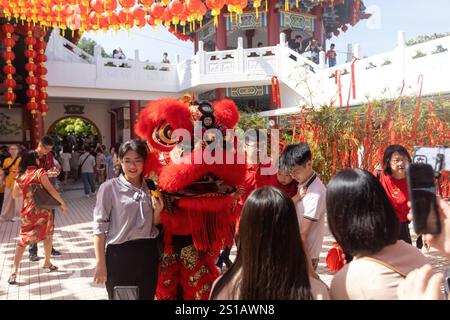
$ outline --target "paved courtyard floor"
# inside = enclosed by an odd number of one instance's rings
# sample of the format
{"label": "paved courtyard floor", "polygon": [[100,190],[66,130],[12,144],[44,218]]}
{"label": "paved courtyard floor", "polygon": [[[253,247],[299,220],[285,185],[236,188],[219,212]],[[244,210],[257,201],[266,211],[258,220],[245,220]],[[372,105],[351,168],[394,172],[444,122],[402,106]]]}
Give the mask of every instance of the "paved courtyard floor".
{"label": "paved courtyard floor", "polygon": [[[25,252],[18,277],[18,285],[9,285],[7,281],[11,272],[14,254],[19,232],[20,222],[0,222],[0,300],[48,300],[52,299],[69,300],[98,300],[107,299],[106,289],[102,286],[93,284],[93,274],[95,266],[95,259],[92,234],[92,212],[95,205],[95,198],[85,198],[80,182],[68,186],[62,194],[68,205],[69,211],[65,216],[56,212],[56,226],[54,236],[54,247],[61,252],[63,256],[53,257],[53,263],[59,267],[58,271],[50,273],[44,273],[42,269],[43,259],[37,262],[29,262],[27,249]],[[327,228],[319,263],[318,272],[322,280],[329,285],[333,274],[325,267],[325,257],[334,240]],[[436,251],[424,252],[435,270],[442,272],[450,268],[450,262]],[[43,247],[41,242],[38,246],[39,250],[39,256],[43,258]],[[232,248],[232,259],[235,255],[236,247]]]}

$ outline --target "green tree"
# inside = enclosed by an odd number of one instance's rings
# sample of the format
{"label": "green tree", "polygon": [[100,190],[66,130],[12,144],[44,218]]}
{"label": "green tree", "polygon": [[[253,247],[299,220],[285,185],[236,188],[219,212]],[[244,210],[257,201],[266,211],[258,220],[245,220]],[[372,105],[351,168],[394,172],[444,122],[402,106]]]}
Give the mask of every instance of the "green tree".
{"label": "green tree", "polygon": [[[96,41],[92,40],[93,39],[83,37],[78,43],[77,46],[81,49],[93,56],[94,54],[94,47],[98,45]],[[101,49],[101,56],[105,58],[112,58],[112,54],[107,54],[103,47]]]}
{"label": "green tree", "polygon": [[434,33],[430,35],[422,35],[417,37],[417,38],[406,41],[406,45],[408,46],[412,46],[418,44],[433,40],[448,36],[450,36],[450,32],[446,32],[444,33]]}
{"label": "green tree", "polygon": [[86,121],[82,119],[78,118],[67,118],[58,122],[55,126],[55,131],[57,135],[61,136],[65,136],[72,132],[76,136],[93,135],[97,135],[98,133],[96,129],[93,125]]}

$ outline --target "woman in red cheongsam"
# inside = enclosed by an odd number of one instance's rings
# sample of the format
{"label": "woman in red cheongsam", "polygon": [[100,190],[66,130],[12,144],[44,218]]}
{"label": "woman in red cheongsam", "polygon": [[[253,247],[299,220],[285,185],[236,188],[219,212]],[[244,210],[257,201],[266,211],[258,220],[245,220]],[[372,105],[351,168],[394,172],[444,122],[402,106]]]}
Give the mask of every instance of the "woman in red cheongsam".
{"label": "woman in red cheongsam", "polygon": [[55,199],[61,203],[61,209],[64,213],[66,209],[65,203],[48,179],[47,172],[43,169],[38,169],[37,156],[36,151],[32,151],[23,155],[19,169],[19,176],[16,181],[13,191],[13,198],[19,198],[21,193],[23,197],[23,205],[21,213],[21,229],[18,244],[16,248],[12,273],[8,281],[11,284],[16,284],[16,278],[19,266],[25,249],[28,244],[44,241],[45,259],[44,266],[45,272],[57,271],[57,267],[52,264],[50,259],[52,244],[52,238],[54,226],[51,210],[39,209],[35,206],[32,195],[31,184],[39,184],[47,190]]}

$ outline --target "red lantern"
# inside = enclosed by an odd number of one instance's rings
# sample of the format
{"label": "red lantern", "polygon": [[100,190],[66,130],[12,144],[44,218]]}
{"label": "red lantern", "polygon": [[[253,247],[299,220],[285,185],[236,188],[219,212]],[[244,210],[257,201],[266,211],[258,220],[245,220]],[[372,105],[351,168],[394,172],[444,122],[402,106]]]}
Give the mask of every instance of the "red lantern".
{"label": "red lantern", "polygon": [[6,92],[5,92],[3,96],[4,96],[5,101],[9,102],[8,103],[8,105],[10,101],[13,102],[16,100],[16,94],[13,92],[8,91]]}
{"label": "red lantern", "polygon": [[39,100],[47,100],[48,98],[48,93],[45,91],[41,91],[38,96],[39,98]]}
{"label": "red lantern", "polygon": [[135,2],[135,0],[119,0],[120,5],[124,8],[128,8],[128,9],[134,6]]}
{"label": "red lantern", "polygon": [[26,92],[27,97],[32,98],[36,98],[38,95],[38,91],[34,89],[28,89]]}
{"label": "red lantern", "polygon": [[14,52],[10,51],[7,51],[3,52],[3,57],[6,61],[10,60],[9,61],[15,60],[15,56]]}
{"label": "red lantern", "polygon": [[90,3],[90,8],[94,11],[98,13],[100,13],[104,12],[104,9],[106,5],[105,0],[91,0]]}
{"label": "red lantern", "polygon": [[15,40],[12,38],[4,38],[3,41],[3,45],[6,47],[14,47],[15,45]]}
{"label": "red lantern", "polygon": [[25,50],[24,53],[26,58],[33,58],[33,60],[36,56],[36,52],[33,50]]}
{"label": "red lantern", "polygon": [[15,80],[11,78],[12,79],[8,78],[5,78],[3,82],[3,85],[8,88],[14,88],[16,86],[16,82]]}
{"label": "red lantern", "polygon": [[[37,68],[37,66],[33,63],[35,62],[30,62],[25,64],[25,69],[29,72],[35,72]],[[30,59],[32,59],[31,57]]]}
{"label": "red lantern", "polygon": [[211,14],[214,18],[214,24],[217,28],[218,22],[218,17],[220,14],[221,9],[222,9],[226,2],[226,0],[206,0],[205,3],[208,8],[211,9]]}
{"label": "red lantern", "polygon": [[150,8],[150,13],[153,18],[154,19],[156,24],[160,24],[164,14],[165,10],[165,8],[159,3],[153,3]]}
{"label": "red lantern", "polygon": [[38,109],[38,104],[34,101],[30,101],[32,102],[28,102],[26,106],[27,108],[31,113],[33,115],[35,114],[37,109]]}
{"label": "red lantern", "polygon": [[38,84],[39,80],[39,78],[35,76],[27,76],[25,80],[26,80],[26,82],[29,86]]}
{"label": "red lantern", "polygon": [[132,15],[134,22],[135,25],[139,27],[141,27],[145,26],[145,17],[146,13],[144,9],[143,8],[139,6],[135,6],[130,10],[130,14]]}
{"label": "red lantern", "polygon": [[41,77],[38,81],[38,86],[41,87],[47,87],[48,85],[48,81],[42,78]]}
{"label": "red lantern", "polygon": [[48,111],[48,109],[49,109],[47,104],[45,102],[44,104],[40,104],[39,109],[41,112],[44,117]]}
{"label": "red lantern", "polygon": [[145,7],[143,8],[147,8],[151,6],[154,2],[154,0],[139,0],[137,1]]}
{"label": "red lantern", "polygon": [[6,25],[5,23],[2,27],[2,31],[5,33],[13,33],[14,31],[14,26],[8,23]]}
{"label": "red lantern", "polygon": [[7,74],[14,74],[16,73],[16,69],[13,65],[9,64],[8,64],[3,67],[3,70],[6,75]]}

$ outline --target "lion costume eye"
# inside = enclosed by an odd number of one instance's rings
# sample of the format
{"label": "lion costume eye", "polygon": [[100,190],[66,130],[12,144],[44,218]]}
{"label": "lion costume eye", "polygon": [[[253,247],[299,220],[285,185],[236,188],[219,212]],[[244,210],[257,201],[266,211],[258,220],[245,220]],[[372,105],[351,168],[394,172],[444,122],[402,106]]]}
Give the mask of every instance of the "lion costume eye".
{"label": "lion costume eye", "polygon": [[172,139],[173,130],[171,126],[167,123],[163,121],[156,127],[152,134],[152,139],[157,143],[163,147],[165,148],[169,148],[174,146],[178,143],[178,139]]}

